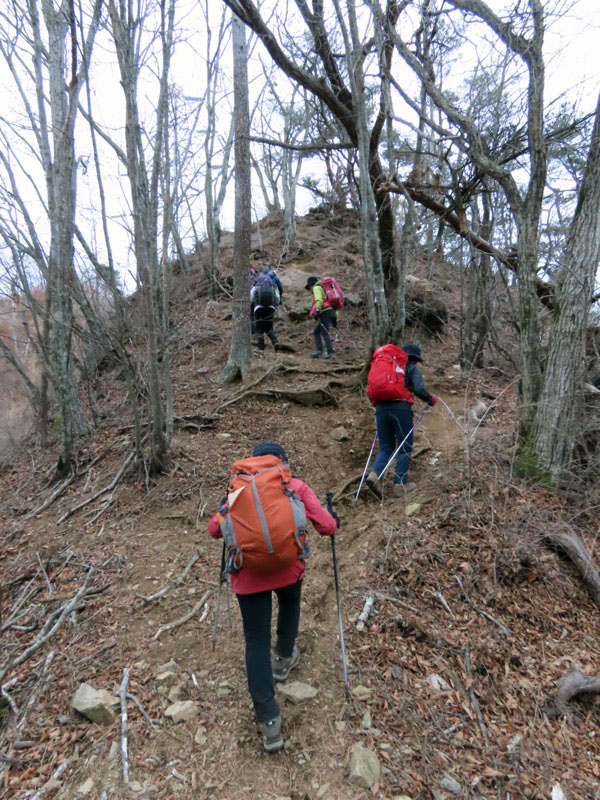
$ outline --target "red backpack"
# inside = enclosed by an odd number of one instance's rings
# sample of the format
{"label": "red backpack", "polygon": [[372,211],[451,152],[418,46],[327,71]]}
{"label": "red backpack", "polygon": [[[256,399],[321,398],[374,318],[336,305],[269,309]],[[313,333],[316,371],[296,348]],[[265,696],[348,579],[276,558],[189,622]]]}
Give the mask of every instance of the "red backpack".
{"label": "red backpack", "polygon": [[413,405],[414,397],[405,384],[405,378],[408,356],[402,349],[394,345],[389,344],[380,347],[375,350],[368,375],[367,394],[373,405],[379,402],[399,400],[404,400]]}
{"label": "red backpack", "polygon": [[292,474],[289,466],[273,455],[267,455],[239,460],[232,465],[228,493],[228,512],[220,519],[221,529],[228,552],[228,572],[237,572],[243,567],[256,574],[268,574],[279,571],[295,562],[300,556],[305,556],[306,532],[306,514],[304,504],[290,487]]}
{"label": "red backpack", "polygon": [[332,277],[324,277],[319,281],[325,293],[326,297],[324,307],[329,307],[336,310],[341,310],[344,306],[344,294],[338,282]]}

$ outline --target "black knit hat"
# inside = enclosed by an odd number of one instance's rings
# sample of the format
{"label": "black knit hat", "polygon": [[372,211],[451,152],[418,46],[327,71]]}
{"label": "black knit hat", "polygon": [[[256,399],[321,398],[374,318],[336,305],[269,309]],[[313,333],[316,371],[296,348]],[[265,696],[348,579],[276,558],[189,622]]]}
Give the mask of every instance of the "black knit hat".
{"label": "black knit hat", "polygon": [[313,286],[319,282],[319,279],[315,276],[310,276],[307,280],[305,287],[306,290],[312,289]]}
{"label": "black knit hat", "polygon": [[270,441],[264,441],[257,444],[254,448],[252,456],[256,457],[268,455],[273,455],[281,459],[284,463],[288,463],[287,455],[282,445],[276,442]]}
{"label": "black knit hat", "polygon": [[401,348],[407,355],[412,357],[419,362],[423,361],[421,354],[420,346],[415,343],[406,343],[401,346]]}

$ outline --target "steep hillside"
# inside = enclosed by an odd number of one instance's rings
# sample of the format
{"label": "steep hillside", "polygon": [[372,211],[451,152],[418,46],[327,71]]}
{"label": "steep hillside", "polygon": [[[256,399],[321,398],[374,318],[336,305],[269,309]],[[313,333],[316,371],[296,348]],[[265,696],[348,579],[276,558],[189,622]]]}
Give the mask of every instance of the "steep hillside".
{"label": "steep hillside", "polygon": [[[514,348],[509,325],[501,326],[502,348],[486,355],[486,367],[466,374],[456,365],[459,287],[447,264],[415,263],[409,295],[448,308],[446,333],[433,337],[417,326],[406,334],[422,343],[425,385],[441,399],[417,428],[411,486],[405,498],[353,498],[375,434],[374,414],[357,379],[368,350],[356,218],[332,219],[314,214],[300,221],[296,249],[279,271],[286,290],[278,328],[285,351],[254,357],[247,386],[220,386],[216,378],[227,357],[230,308],[226,297],[209,302],[197,292],[201,271],[181,274],[173,291],[173,371],[176,417],[171,473],[152,483],[120,472],[131,450],[124,390],[116,372],[101,375],[102,429],[80,454],[76,477],[62,486],[51,485],[52,454],[39,452],[32,441],[20,459],[4,467],[0,504],[2,523],[0,678],[10,699],[0,711],[0,783],[4,797],[241,799],[350,800],[361,798],[542,798],[559,797],[598,798],[600,704],[593,693],[557,714],[554,702],[561,679],[576,665],[590,676],[600,673],[599,611],[570,562],[544,546],[550,531],[577,532],[595,554],[598,506],[579,506],[520,482],[514,475],[517,378],[509,357]],[[334,492],[342,524],[337,543],[350,687],[344,690],[330,544],[313,533],[300,625],[301,664],[293,676],[317,689],[317,699],[301,704],[283,703],[286,749],[274,757],[263,755],[245,683],[241,626],[235,598],[224,588],[214,651],[212,645],[220,546],[208,537],[205,526],[223,493],[231,460],[248,454],[260,439],[276,439],[285,444],[293,469],[319,493]],[[336,358],[330,362],[312,361],[312,324],[302,316],[308,304],[303,285],[307,275],[337,275],[351,297],[336,334]],[[129,786],[123,786],[119,719],[105,727],[86,721],[71,709],[71,699],[81,682],[116,693],[129,668],[128,690],[158,724],[149,723],[133,701],[128,703]],[[368,790],[349,782],[348,755],[357,742],[374,752],[381,766],[380,778]],[[274,218],[263,222],[252,243],[258,265],[276,260],[282,244],[281,227]],[[175,725],[164,711],[176,699],[194,701],[198,715]],[[364,622],[358,622],[368,597],[374,600]],[[232,256],[226,235],[223,241],[224,264]],[[26,659],[25,648],[47,637]]]}

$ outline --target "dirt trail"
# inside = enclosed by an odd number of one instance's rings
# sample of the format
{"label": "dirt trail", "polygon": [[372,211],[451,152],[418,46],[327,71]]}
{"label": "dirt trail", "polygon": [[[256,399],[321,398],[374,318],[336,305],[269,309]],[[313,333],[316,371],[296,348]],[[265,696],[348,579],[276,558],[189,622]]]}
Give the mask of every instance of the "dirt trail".
{"label": "dirt trail", "polygon": [[[105,426],[80,456],[84,467],[106,451],[84,479],[75,481],[43,515],[26,518],[51,492],[52,452],[39,453],[5,469],[0,505],[4,526],[1,577],[4,586],[17,575],[33,576],[37,592],[31,618],[38,625],[53,607],[38,569],[37,553],[48,566],[55,596],[73,597],[91,564],[101,591],[54,639],[53,674],[25,729],[30,741],[0,787],[11,800],[39,789],[65,758],[69,766],[54,796],[76,800],[79,785],[91,778],[90,800],[140,797],[191,800],[354,800],[408,795],[415,800],[450,797],[441,782],[453,778],[469,798],[512,797],[547,798],[559,779],[569,797],[596,798],[600,749],[597,708],[581,708],[567,723],[544,719],[542,709],[571,663],[594,675],[598,662],[597,613],[575,573],[540,546],[539,532],[547,520],[572,520],[572,510],[554,496],[516,481],[511,469],[515,414],[514,377],[496,367],[463,375],[455,366],[456,342],[414,332],[423,349],[425,385],[441,399],[417,427],[407,498],[390,498],[391,474],[387,477],[383,504],[364,494],[353,506],[351,485],[336,507],[343,521],[337,544],[350,683],[367,687],[370,696],[347,699],[343,686],[330,542],[311,533],[312,552],[304,585],[299,640],[303,658],[293,676],[317,688],[317,700],[299,706],[282,703],[286,749],[275,757],[264,755],[246,686],[241,625],[235,597],[224,594],[215,653],[211,645],[220,544],[209,539],[205,524],[222,497],[231,462],[248,454],[259,439],[281,440],[295,472],[314,488],[321,500],[363,469],[375,430],[374,414],[362,387],[332,391],[337,404],[313,407],[254,395],[222,408],[212,430],[178,429],[172,443],[172,472],[153,483],[127,476],[105,513],[95,503],[57,525],[62,514],[112,481],[131,445],[123,416],[123,386],[114,374],[101,377]],[[172,356],[176,414],[213,414],[240,389],[217,385],[230,328],[222,302],[198,300],[195,274],[185,274],[173,293],[177,324]],[[296,352],[253,358],[248,384],[261,378],[272,365],[287,362],[298,370],[273,372],[257,388],[308,388],[328,381],[333,366],[363,363],[367,353],[365,313],[358,305],[345,311],[336,334],[336,360],[327,363],[310,360],[312,323],[288,319],[278,324],[280,335]],[[131,668],[131,690],[161,726],[150,726],[130,703],[129,736],[132,788],[122,787],[118,754],[119,722],[105,729],[76,718],[69,704],[81,681],[114,691],[120,686],[123,667]],[[334,243],[307,256],[307,268],[319,275],[345,264],[344,285],[361,294],[356,227],[349,235],[308,227],[307,241]],[[383,768],[380,784],[367,791],[349,784],[347,766],[350,747],[360,741],[377,753]],[[164,709],[175,695],[198,703],[199,717],[177,725],[165,720]],[[18,702],[34,687],[46,650],[18,671]],[[196,553],[198,559],[184,582],[151,604],[140,599],[173,581]],[[157,630],[186,614],[209,589],[207,617],[201,609],[190,621],[157,637]],[[376,591],[379,597],[368,627],[360,633],[355,625],[367,595]],[[441,268],[434,284],[450,306],[461,301]],[[577,520],[593,545],[598,517],[578,507]],[[480,424],[469,419],[468,409],[483,398],[491,411]],[[9,642],[18,647],[32,634],[11,631]],[[432,692],[431,674],[443,677],[448,689]],[[340,441],[330,433],[340,425],[346,430]],[[230,602],[232,627],[229,631],[226,597]],[[485,741],[474,701],[485,724]]]}
{"label": "dirt trail", "polygon": [[[290,678],[304,681],[318,690],[318,700],[297,706],[281,701],[284,723],[285,751],[277,756],[264,756],[253,716],[243,668],[243,639],[238,605],[229,590],[223,593],[216,651],[212,653],[211,640],[216,590],[214,586],[221,544],[210,540],[205,532],[206,518],[217,503],[214,491],[196,531],[187,524],[195,517],[189,504],[169,503],[169,535],[147,526],[128,541],[126,585],[137,594],[150,594],[165,583],[167,567],[177,575],[198,543],[202,556],[185,583],[149,607],[142,607],[129,596],[123,605],[129,606],[126,625],[118,633],[119,649],[128,652],[134,680],[143,686],[150,703],[164,699],[164,688],[156,681],[158,667],[174,659],[176,678],[165,685],[182,682],[181,699],[197,700],[201,708],[200,719],[151,734],[137,755],[135,777],[143,784],[150,779],[149,767],[154,765],[164,777],[165,763],[185,777],[185,783],[172,779],[177,796],[229,800],[282,797],[347,799],[365,797],[366,792],[347,783],[348,752],[354,742],[371,738],[360,722],[369,705],[346,697],[343,681],[330,541],[311,532],[312,552],[304,584],[299,639],[302,661]],[[370,587],[376,580],[368,565],[381,559],[387,521],[402,522],[406,503],[389,497],[383,505],[375,502],[365,493],[356,506],[346,503],[339,508],[343,521],[337,548],[351,687],[358,686],[365,678],[356,662],[357,649],[365,649],[353,626]],[[441,405],[427,413],[415,436],[416,461],[410,478],[418,482],[418,490],[410,490],[406,500],[429,502],[442,491],[445,462],[458,458],[462,433]],[[310,434],[323,443],[318,463],[301,471],[321,497],[340,483],[345,471],[331,450],[341,446],[327,438],[327,430],[350,419],[363,440],[372,437],[374,417],[359,395],[353,395],[342,409],[321,409],[317,416],[308,409],[293,409],[294,423],[300,427],[310,418]],[[153,641],[157,629],[182,615],[211,585],[210,614],[202,624],[193,621]],[[362,461],[369,451],[356,440],[351,454]],[[207,741],[193,742],[199,726]]]}

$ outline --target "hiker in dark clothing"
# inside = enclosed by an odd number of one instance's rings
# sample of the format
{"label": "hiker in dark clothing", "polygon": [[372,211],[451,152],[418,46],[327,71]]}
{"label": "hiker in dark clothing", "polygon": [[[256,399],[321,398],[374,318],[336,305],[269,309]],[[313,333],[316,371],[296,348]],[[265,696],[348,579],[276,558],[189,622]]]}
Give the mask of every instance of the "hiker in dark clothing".
{"label": "hiker in dark clothing", "polygon": [[[398,399],[380,401],[369,392],[370,397],[375,404],[377,432],[380,448],[371,471],[367,477],[366,482],[378,499],[382,499],[382,490],[380,476],[398,446],[405,440],[396,460],[393,489],[393,496],[402,497],[408,478],[413,442],[413,413],[412,406],[415,395],[432,407],[437,403],[437,397],[429,393],[425,387],[418,362],[422,362],[420,347],[413,342],[402,345],[401,350],[409,357],[403,376],[402,388],[398,392]],[[391,350],[399,350],[392,346]]]}
{"label": "hiker in dark clothing", "polygon": [[[242,567],[240,571],[230,575],[231,585],[240,605],[246,649],[245,658],[248,686],[263,737],[263,746],[267,752],[277,752],[283,748],[280,708],[275,698],[274,681],[285,681],[300,659],[300,652],[295,642],[299,625],[301,589],[305,571],[305,554],[286,567],[270,574],[258,574]],[[313,490],[299,478],[292,476],[288,486],[290,491],[300,499],[307,517],[320,534],[330,536],[335,533],[339,525],[337,517],[323,508]],[[253,457],[276,456],[275,463],[289,469],[286,452],[280,443],[265,441],[254,447]],[[221,513],[213,516],[208,525],[208,531],[213,538],[220,538],[229,510],[227,497],[221,503]],[[272,592],[278,597],[277,636],[272,661],[270,652],[271,638]],[[233,506],[235,495],[231,493],[230,497]],[[259,492],[253,483],[253,491]]]}
{"label": "hiker in dark clothing", "polygon": [[265,333],[272,343],[275,350],[279,350],[279,345],[277,337],[274,330],[274,322],[276,314],[276,307],[278,300],[274,286],[258,284],[252,287],[250,294],[251,316],[251,333],[257,336],[257,349],[260,354],[265,351]]}
{"label": "hiker in dark clothing", "polygon": [[[331,359],[334,355],[334,350],[329,332],[331,326],[337,327],[337,315],[336,310],[330,307],[325,292],[316,276],[312,276],[308,278],[305,289],[311,291],[313,296],[313,304],[310,312],[310,316],[315,318],[317,323],[314,332],[315,351],[310,356],[316,358]],[[325,345],[326,353],[323,353],[323,344]]]}
{"label": "hiker in dark clothing", "polygon": [[278,292],[279,296],[279,300],[281,303],[283,296],[283,286],[281,281],[274,269],[271,265],[265,265],[263,268],[262,273],[268,276],[275,286]]}

